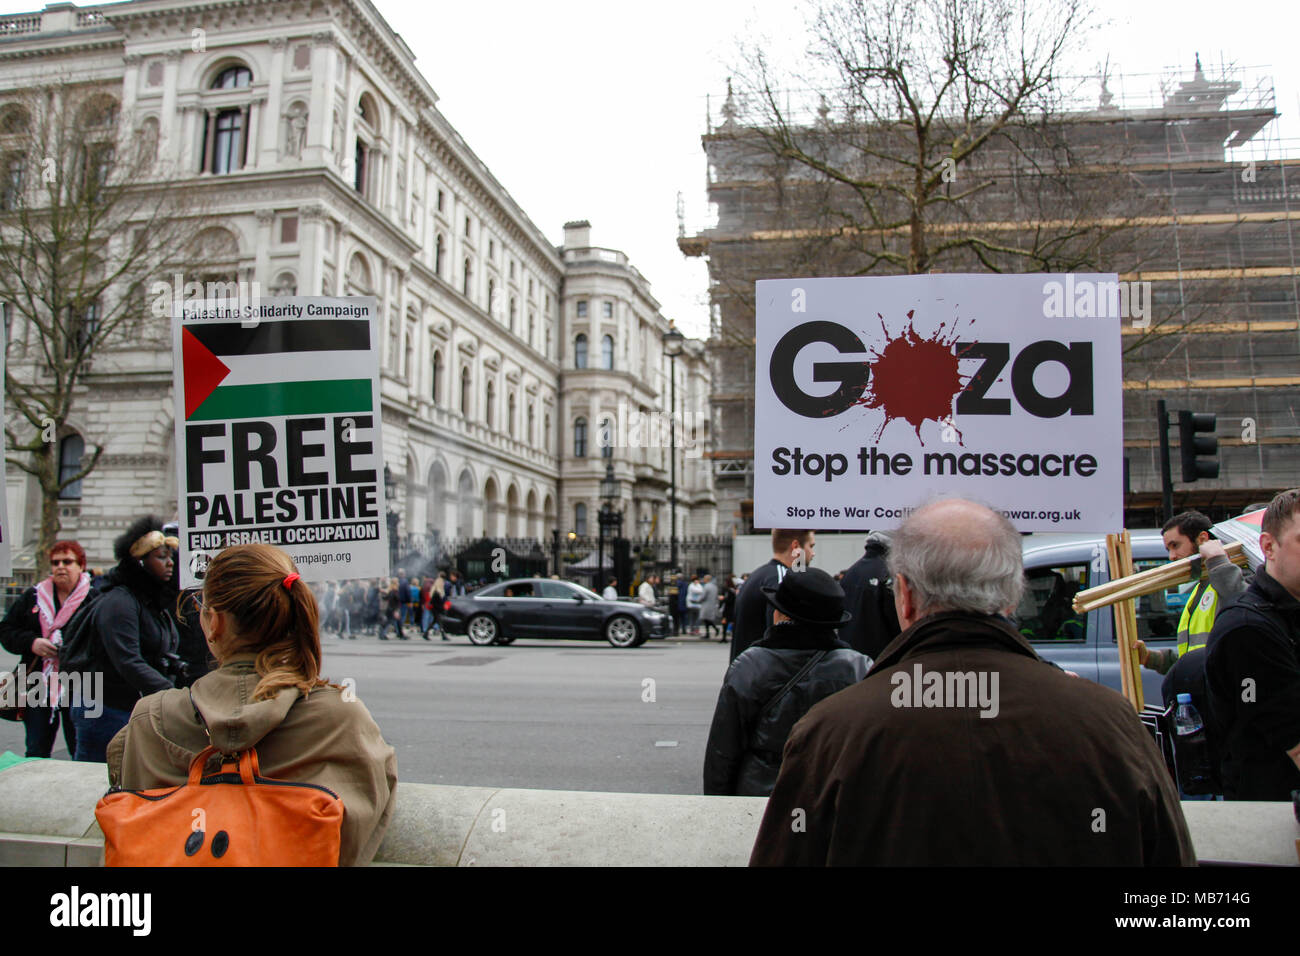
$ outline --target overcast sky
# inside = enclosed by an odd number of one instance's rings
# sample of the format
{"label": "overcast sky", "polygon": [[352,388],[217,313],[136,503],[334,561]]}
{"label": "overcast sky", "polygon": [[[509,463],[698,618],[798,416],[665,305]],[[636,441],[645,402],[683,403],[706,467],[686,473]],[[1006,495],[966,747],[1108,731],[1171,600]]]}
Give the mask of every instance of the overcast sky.
{"label": "overcast sky", "polygon": [[[706,220],[705,163],[700,145],[708,94],[716,120],[738,37],[775,36],[788,55],[802,50],[803,15],[813,4],[771,0],[660,0],[655,4],[622,0],[482,0],[476,4],[422,0],[372,0],[417,56],[417,65],[441,99],[438,106],[545,235],[558,245],[567,219],[590,219],[593,244],[624,250],[649,281],[666,314],[694,336],[707,334],[707,271],[703,260],[684,259],[677,249],[677,194],[683,193],[687,233],[697,232]],[[1255,0],[1239,3],[1205,0],[1098,0],[1099,18],[1109,22],[1074,70],[1091,75],[1108,56],[1112,73],[1147,74],[1182,67],[1188,79],[1198,50],[1208,71],[1225,61],[1272,79],[1282,120],[1278,134],[1300,156],[1300,58],[1296,54],[1300,9],[1296,0]],[[34,10],[38,4],[0,0],[0,13]]]}

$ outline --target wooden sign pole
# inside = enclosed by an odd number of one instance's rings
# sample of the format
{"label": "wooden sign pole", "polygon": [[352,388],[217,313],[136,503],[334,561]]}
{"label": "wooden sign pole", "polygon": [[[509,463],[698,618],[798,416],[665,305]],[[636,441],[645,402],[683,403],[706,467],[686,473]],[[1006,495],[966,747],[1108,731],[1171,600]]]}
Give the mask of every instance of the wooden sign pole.
{"label": "wooden sign pole", "polygon": [[[1140,715],[1143,709],[1143,697],[1141,671],[1134,642],[1137,638],[1136,610],[1134,600],[1130,598],[1113,604],[1122,693]],[[1129,577],[1133,574],[1132,548],[1129,534],[1126,529],[1122,534],[1108,534],[1106,541],[1111,580]]]}

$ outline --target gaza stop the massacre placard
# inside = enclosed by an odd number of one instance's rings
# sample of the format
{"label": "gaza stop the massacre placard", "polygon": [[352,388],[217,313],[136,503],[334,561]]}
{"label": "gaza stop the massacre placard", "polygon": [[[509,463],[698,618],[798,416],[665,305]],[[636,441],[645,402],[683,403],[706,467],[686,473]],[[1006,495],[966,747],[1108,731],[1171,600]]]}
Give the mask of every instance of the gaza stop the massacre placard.
{"label": "gaza stop the massacre placard", "polygon": [[898,526],[917,506],[937,496],[959,496],[983,502],[1007,515],[1020,531],[1108,532],[1122,527],[1123,464],[1120,329],[1123,291],[1114,274],[953,275],[765,280],[757,282],[754,527],[885,529]]}
{"label": "gaza stop the massacre placard", "polygon": [[387,575],[388,547],[380,424],[379,367],[375,298],[275,297],[232,308],[221,302],[184,301],[175,324],[176,403],[182,586],[191,586],[217,552],[231,545],[255,541],[277,545],[291,555],[304,579],[311,581]]}

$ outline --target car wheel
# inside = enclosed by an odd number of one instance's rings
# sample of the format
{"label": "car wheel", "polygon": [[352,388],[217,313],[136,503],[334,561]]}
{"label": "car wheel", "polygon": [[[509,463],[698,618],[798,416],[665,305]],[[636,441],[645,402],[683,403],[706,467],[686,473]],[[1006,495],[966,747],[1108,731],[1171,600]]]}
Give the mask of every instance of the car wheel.
{"label": "car wheel", "polygon": [[623,648],[637,646],[640,635],[640,630],[635,620],[625,615],[617,615],[607,621],[604,629],[605,637],[612,646]]}
{"label": "car wheel", "polygon": [[500,635],[500,629],[494,618],[487,614],[478,614],[469,619],[466,632],[471,643],[481,646],[491,645],[497,641]]}

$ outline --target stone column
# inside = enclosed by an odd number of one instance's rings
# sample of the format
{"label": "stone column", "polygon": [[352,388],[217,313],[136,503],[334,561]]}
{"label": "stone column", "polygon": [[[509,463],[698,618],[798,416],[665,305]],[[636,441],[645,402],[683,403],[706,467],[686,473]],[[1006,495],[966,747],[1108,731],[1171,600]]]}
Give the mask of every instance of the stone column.
{"label": "stone column", "polygon": [[[285,69],[286,38],[277,35],[269,40],[272,53],[265,105],[262,111],[258,140],[260,147],[256,162],[252,158],[254,154],[250,152],[250,166],[266,167],[279,163],[283,129],[282,117],[285,111],[283,100],[283,80]],[[318,118],[319,114],[313,112],[313,118]],[[313,102],[317,94],[313,89]]]}
{"label": "stone column", "polygon": [[[332,32],[321,32],[313,35],[312,64],[313,79],[307,140],[302,161],[311,165],[325,165],[330,162],[329,155],[333,110],[335,98],[335,73],[338,56],[335,52],[337,40]],[[282,109],[277,104],[276,113],[277,121]],[[279,69],[283,72],[283,60],[281,56]]]}
{"label": "stone column", "polygon": [[259,281],[263,294],[269,296],[274,278],[270,273],[270,249],[272,241],[272,233],[275,217],[274,211],[270,209],[258,209],[255,213],[257,224],[257,232],[254,279]]}
{"label": "stone column", "polygon": [[321,288],[324,245],[326,240],[325,211],[323,207],[314,204],[301,207],[299,211],[299,257],[298,270],[300,295],[334,295],[333,290]]}
{"label": "stone column", "polygon": [[[183,173],[189,175],[198,171],[198,164],[193,155],[194,138],[197,134],[193,127],[195,112],[190,106],[181,111],[181,122],[177,124],[177,95],[179,67],[181,52],[177,50],[168,50],[164,69],[162,102],[160,120],[160,135],[159,158],[169,157],[178,163]],[[178,125],[182,131],[179,143],[172,132]]]}

